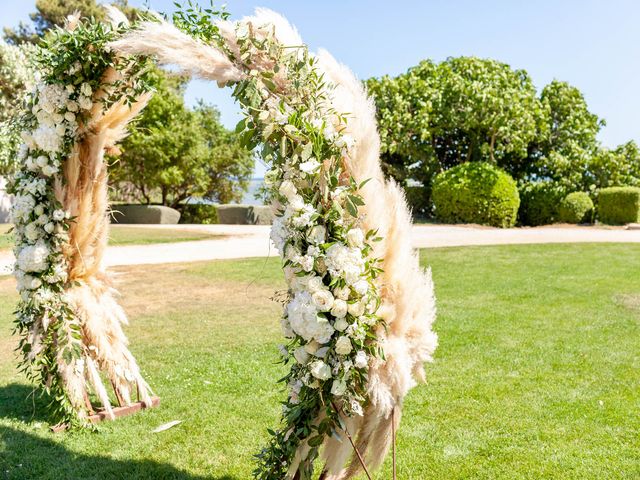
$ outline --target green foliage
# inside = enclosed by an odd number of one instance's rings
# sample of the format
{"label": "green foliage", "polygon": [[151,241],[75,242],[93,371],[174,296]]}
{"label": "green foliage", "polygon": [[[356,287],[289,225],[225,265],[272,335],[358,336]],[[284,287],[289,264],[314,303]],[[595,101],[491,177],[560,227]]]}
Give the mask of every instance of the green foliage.
{"label": "green foliage", "polygon": [[533,141],[542,123],[543,112],[531,79],[525,71],[512,69],[504,63],[472,57],[449,58],[440,64],[424,61],[396,78],[369,79],[367,86],[376,103],[382,143],[382,159],[385,172],[404,184],[409,178],[424,185],[424,198],[429,199],[431,182],[436,174],[461,163],[475,161],[486,161],[496,164],[518,178],[523,168],[519,160],[526,158],[528,145]]}
{"label": "green foliage", "polygon": [[558,217],[561,222],[570,223],[574,224],[591,222],[594,206],[593,201],[587,193],[583,192],[572,192],[565,197],[560,204],[558,210]]}
{"label": "green foliage", "polygon": [[157,71],[152,75],[156,92],[132,129],[131,135],[124,140],[121,147],[122,153],[111,169],[111,183],[116,186],[115,196],[127,193],[127,199],[147,203],[157,202],[181,210],[186,200],[192,197],[204,198],[221,203],[227,203],[241,199],[248,186],[255,161],[250,152],[239,145],[236,134],[225,129],[219,121],[219,112],[212,106],[201,103],[192,109],[186,107],[183,97],[185,78],[163,74]]}
{"label": "green foliage", "polygon": [[[30,18],[33,23],[33,27],[21,22],[16,30],[5,27],[4,31],[5,37],[11,44],[35,43],[55,26],[63,26],[67,17],[79,11],[83,18],[93,18],[99,20],[105,20],[106,12],[96,0],[35,0],[36,12],[30,14]],[[114,0],[109,2],[117,7],[132,20],[136,15],[136,10],[128,5],[128,0]]]}
{"label": "green foliage", "polygon": [[520,201],[515,181],[507,173],[492,165],[479,162],[468,162],[453,168],[437,176],[434,181],[433,188],[433,198],[436,216],[439,220],[450,223],[476,223],[506,228],[515,224]]}
{"label": "green foliage", "polygon": [[181,207],[182,215],[180,219],[180,223],[187,224],[218,224],[218,217],[217,206],[213,204],[186,204]]}
{"label": "green foliage", "polygon": [[18,47],[11,45],[0,39],[0,175],[9,175],[15,171],[17,152],[20,143],[19,128],[19,118],[22,113],[24,101],[28,92],[33,87],[34,73],[29,61],[29,56],[33,54],[33,48],[26,46]]}
{"label": "green foliage", "polygon": [[640,188],[636,187],[612,187],[602,189],[598,191],[598,220],[603,223],[608,224],[617,224],[634,223],[640,221]]}
{"label": "green foliage", "polygon": [[556,183],[549,181],[541,181],[537,182],[527,182],[519,186],[519,193],[521,201],[518,216],[519,221],[522,225],[531,226],[550,224],[558,221],[558,208],[560,203],[567,194],[566,190],[561,186]]}
{"label": "green foliage", "polygon": [[613,149],[603,148],[599,148],[596,153],[592,156],[585,174],[586,179],[584,183],[591,189],[596,188],[603,188],[615,186],[640,186],[640,151],[637,145],[634,141],[630,141]]}
{"label": "green foliage", "polygon": [[588,174],[590,161],[598,149],[597,134],[605,123],[589,110],[585,99],[580,91],[567,83],[554,80],[543,89],[540,99],[544,113],[544,125],[529,149],[529,165],[526,173],[537,178],[548,179],[559,183],[569,190],[585,190],[590,188]]}

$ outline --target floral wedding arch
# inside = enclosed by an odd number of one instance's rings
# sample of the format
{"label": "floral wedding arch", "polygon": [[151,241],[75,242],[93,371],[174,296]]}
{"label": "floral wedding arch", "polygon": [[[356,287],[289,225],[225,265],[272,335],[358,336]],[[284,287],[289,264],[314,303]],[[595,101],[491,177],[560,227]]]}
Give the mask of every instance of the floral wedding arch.
{"label": "floral wedding arch", "polygon": [[120,12],[111,8],[112,26],[72,21],[66,30],[59,30],[43,49],[40,60],[41,80],[32,96],[21,157],[23,168],[15,180],[16,272],[22,299],[17,322],[26,369],[52,393],[66,419],[83,419],[91,409],[87,394],[90,388],[97,393],[108,412],[111,406],[99,373],[104,371],[113,385],[120,403],[129,404],[134,387],[143,402],[151,402],[150,391],[127,347],[121,325],[127,321],[101,265],[108,230],[105,149],[113,148],[149,97],[143,72],[147,57],[230,88],[246,115],[236,128],[245,144],[257,149],[270,167],[265,179],[276,215],[271,236],[281,255],[289,292],[281,323],[287,343],[281,348],[282,361],[290,366],[281,423],[259,455],[255,479],[311,479],[315,459],[323,456],[323,478],[346,479],[380,465],[391,445],[405,395],[424,376],[423,363],[430,360],[438,341],[430,327],[436,315],[431,273],[422,271],[410,241],[411,218],[401,188],[382,175],[374,106],[356,77],[326,52],[310,54],[294,28],[282,17],[266,9],[234,23],[212,11],[192,8],[174,15],[173,25],[159,18],[130,27]]}

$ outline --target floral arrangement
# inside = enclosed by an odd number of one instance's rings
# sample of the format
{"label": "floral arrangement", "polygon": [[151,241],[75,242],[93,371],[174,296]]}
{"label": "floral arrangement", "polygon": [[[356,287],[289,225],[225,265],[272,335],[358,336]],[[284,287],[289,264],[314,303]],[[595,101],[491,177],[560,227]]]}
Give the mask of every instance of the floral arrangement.
{"label": "floral arrangement", "polygon": [[[321,446],[327,438],[345,430],[344,416],[362,416],[367,402],[367,375],[370,359],[383,356],[374,331],[382,322],[376,313],[381,302],[376,280],[380,272],[379,260],[371,255],[373,242],[377,240],[376,231],[363,231],[359,208],[365,204],[359,192],[365,181],[358,185],[345,168],[344,163],[354,145],[354,139],[344,131],[349,118],[331,107],[332,84],[324,79],[306,46],[286,47],[279,42],[273,31],[265,36],[251,22],[237,22],[235,29],[237,49],[231,50],[215,24],[208,22],[208,15],[220,14],[191,7],[174,16],[175,25],[197,37],[217,43],[236,67],[246,73],[242,79],[233,83],[233,95],[244,109],[246,116],[236,128],[244,144],[251,148],[259,147],[262,158],[271,166],[264,180],[277,213],[270,236],[281,255],[288,291],[282,322],[283,332],[289,343],[281,346],[282,361],[292,367],[282,381],[288,385],[289,395],[283,406],[282,426],[272,434],[269,444],[257,457],[259,464],[253,475],[260,480],[291,478],[310,479]],[[273,69],[259,68],[255,65],[272,65]]]}
{"label": "floral arrangement", "polygon": [[[67,295],[70,286],[67,256],[70,226],[74,220],[64,208],[59,195],[64,178],[63,171],[66,160],[88,132],[87,128],[96,109],[101,109],[123,96],[134,98],[147,88],[142,73],[146,64],[131,57],[114,56],[106,46],[126,27],[113,27],[105,24],[72,20],[66,29],[56,28],[39,46],[35,53],[36,71],[36,84],[26,103],[26,112],[21,120],[22,140],[18,155],[20,168],[9,189],[16,197],[11,214],[14,228],[17,286],[20,296],[15,325],[20,338],[19,347],[23,357],[22,366],[27,375],[49,394],[54,415],[60,420],[69,424],[80,424],[85,415],[85,407],[72,400],[65,372],[71,371],[81,378],[84,374],[88,346],[82,340],[82,324]],[[105,83],[105,73],[110,69],[127,72],[127,76],[137,81]]]}

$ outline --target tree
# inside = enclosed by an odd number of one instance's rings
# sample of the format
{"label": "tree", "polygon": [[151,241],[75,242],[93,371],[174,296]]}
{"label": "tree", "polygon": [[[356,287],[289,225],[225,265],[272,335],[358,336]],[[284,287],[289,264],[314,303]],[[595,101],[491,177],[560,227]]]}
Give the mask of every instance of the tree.
{"label": "tree", "polygon": [[156,72],[156,93],[132,129],[132,133],[121,145],[122,152],[111,168],[112,183],[120,194],[127,193],[130,199],[147,203],[159,202],[165,205],[180,209],[181,203],[191,197],[199,197],[223,203],[241,200],[253,170],[254,160],[250,152],[240,146],[234,134],[220,124],[218,111],[214,107],[201,103],[192,110],[184,105],[183,92],[186,79],[182,77],[164,75]]}
{"label": "tree", "polygon": [[[16,30],[5,27],[4,31],[5,37],[9,43],[15,44],[19,44],[27,42],[31,43],[35,43],[49,30],[55,26],[60,26],[64,25],[65,19],[75,12],[80,12],[83,17],[92,17],[100,20],[105,18],[105,10],[94,0],[36,0],[36,12],[30,14],[30,18],[33,23],[33,27],[21,22]],[[136,13],[136,9],[128,5],[128,0],[113,0],[111,3],[121,9],[129,18],[133,18]]]}
{"label": "tree", "polygon": [[601,147],[596,152],[590,159],[584,173],[583,183],[586,187],[586,190],[591,190],[609,187],[620,186],[640,186],[640,150],[634,141],[630,141],[613,149]]}
{"label": "tree", "polygon": [[33,86],[33,72],[29,65],[28,56],[31,49],[27,47],[18,47],[10,45],[0,39],[0,175],[10,174],[16,166],[16,154],[20,141],[17,123],[17,118],[22,108],[22,103],[28,91]]}
{"label": "tree", "polygon": [[555,80],[543,88],[540,99],[544,113],[544,127],[529,147],[529,156],[531,160],[527,172],[529,176],[556,181],[572,191],[588,188],[586,172],[593,156],[597,153],[599,146],[597,135],[605,122],[589,111],[586,101],[580,90],[566,83]]}
{"label": "tree", "polygon": [[527,161],[527,147],[543,126],[543,112],[531,79],[524,70],[514,70],[504,63],[471,57],[450,58],[439,64],[426,60],[395,78],[371,79],[366,83],[376,103],[382,142],[382,159],[385,172],[406,185],[411,180],[421,183],[428,199],[433,176],[460,163],[471,161],[486,161],[498,165],[516,178],[521,176]]}

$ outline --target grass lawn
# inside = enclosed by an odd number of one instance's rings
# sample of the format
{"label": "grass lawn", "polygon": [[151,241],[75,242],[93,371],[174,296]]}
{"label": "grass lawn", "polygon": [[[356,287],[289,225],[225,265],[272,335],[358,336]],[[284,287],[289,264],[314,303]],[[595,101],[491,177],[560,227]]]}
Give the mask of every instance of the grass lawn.
{"label": "grass lawn", "polygon": [[[127,245],[143,245],[161,243],[170,243],[200,240],[206,240],[221,237],[207,232],[197,231],[188,231],[176,229],[163,229],[139,227],[135,227],[123,225],[112,225],[110,231],[110,245],[118,246]],[[8,232],[12,225],[4,224],[0,224],[0,249],[9,249],[13,247],[13,240],[12,235]]]}
{"label": "grass lawn", "polygon": [[[439,302],[437,329],[441,343],[435,363],[427,367],[429,384],[415,388],[406,400],[403,422],[398,439],[398,478],[404,480],[505,479],[638,479],[640,470],[640,245],[587,244],[450,248],[423,251],[423,263],[432,265]],[[100,426],[99,433],[81,432],[51,435],[44,417],[26,397],[31,389],[15,371],[12,351],[11,312],[16,298],[11,278],[0,278],[0,479],[117,479],[242,480],[250,478],[252,455],[265,443],[267,427],[275,426],[282,392],[273,386],[284,370],[274,363],[279,339],[279,306],[269,299],[283,284],[278,259],[253,259],[190,264],[117,268],[123,302],[132,320],[127,332],[147,378],[163,400],[160,408]],[[154,428],[173,419],[184,423],[159,434],[150,433]],[[376,479],[391,479],[388,461]]]}

